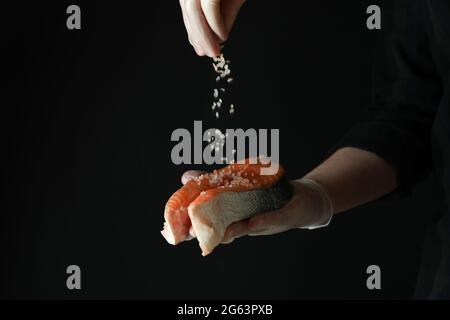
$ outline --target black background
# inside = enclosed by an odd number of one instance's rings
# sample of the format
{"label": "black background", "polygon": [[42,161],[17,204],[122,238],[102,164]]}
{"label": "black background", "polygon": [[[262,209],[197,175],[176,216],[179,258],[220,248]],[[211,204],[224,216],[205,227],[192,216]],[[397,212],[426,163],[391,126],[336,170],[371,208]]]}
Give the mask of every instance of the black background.
{"label": "black background", "polygon": [[[437,191],[431,181],[420,184],[412,198],[370,204],[340,215],[327,230],[289,232],[272,237],[242,238],[203,259],[195,241],[172,247],[160,236],[164,204],[180,184],[180,176],[187,169],[205,169],[200,166],[174,166],[170,159],[172,131],[177,128],[193,129],[193,120],[203,120],[204,128],[281,128],[281,159],[291,178],[299,178],[319,163],[338,140],[361,116],[371,97],[372,67],[379,32],[366,29],[366,8],[374,1],[261,1],[249,0],[242,10],[224,54],[231,59],[235,82],[230,98],[238,110],[235,117],[216,121],[210,109],[215,78],[210,59],[197,57],[187,41],[177,1],[69,1],[23,3],[4,8],[3,49],[4,74],[8,83],[2,97],[1,133],[4,165],[2,174],[0,291],[3,298],[145,298],[158,299],[251,298],[255,299],[374,298],[412,298],[419,265],[421,239],[440,207],[434,196]],[[77,3],[82,9],[82,31],[69,31],[66,27],[66,7]],[[366,267],[372,264],[380,265],[382,272],[382,291],[369,291],[366,287]],[[78,264],[82,270],[82,291],[69,291],[66,287],[66,266]],[[387,29],[393,1],[376,1],[383,9],[383,27]]]}

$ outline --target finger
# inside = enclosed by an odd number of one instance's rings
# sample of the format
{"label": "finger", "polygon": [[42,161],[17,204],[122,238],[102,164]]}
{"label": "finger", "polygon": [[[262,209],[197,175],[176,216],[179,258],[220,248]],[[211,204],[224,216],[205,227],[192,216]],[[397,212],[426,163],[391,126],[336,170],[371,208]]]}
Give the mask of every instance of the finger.
{"label": "finger", "polygon": [[254,216],[249,220],[248,224],[249,234],[254,235],[272,234],[275,233],[274,230],[282,229],[282,227],[289,224],[288,218],[284,211],[282,207],[281,209],[274,211],[258,214]]}
{"label": "finger", "polygon": [[220,53],[220,46],[206,20],[204,15],[202,11],[200,0],[186,0],[185,4],[186,16],[189,22],[191,29],[191,36],[193,41],[198,45],[200,50],[202,50],[210,57],[217,57]]}
{"label": "finger", "polygon": [[225,27],[221,12],[221,0],[201,0],[201,6],[205,17],[208,24],[212,31],[219,37],[220,41],[224,41],[228,38],[228,33]]}
{"label": "finger", "polygon": [[191,180],[192,180],[200,176],[206,172],[195,170],[189,170],[191,171],[186,171],[182,176],[181,180],[183,185],[184,185]]}
{"label": "finger", "polygon": [[195,51],[197,55],[202,56],[206,55],[205,54],[200,48],[198,44],[192,39],[192,33],[190,24],[186,13],[185,4],[186,0],[180,0],[180,8],[181,6],[183,20],[188,36],[189,43],[191,44]]}
{"label": "finger", "polygon": [[225,233],[224,238],[222,242],[223,243],[225,244],[230,243],[236,238],[238,238],[248,234],[249,230],[248,225],[249,220],[245,220],[237,222],[236,222],[230,225],[227,229]]}
{"label": "finger", "polygon": [[222,3],[222,11],[221,9],[223,20],[224,26],[228,35],[230,32],[238,14],[242,6],[245,2],[245,0],[229,0],[227,1]]}

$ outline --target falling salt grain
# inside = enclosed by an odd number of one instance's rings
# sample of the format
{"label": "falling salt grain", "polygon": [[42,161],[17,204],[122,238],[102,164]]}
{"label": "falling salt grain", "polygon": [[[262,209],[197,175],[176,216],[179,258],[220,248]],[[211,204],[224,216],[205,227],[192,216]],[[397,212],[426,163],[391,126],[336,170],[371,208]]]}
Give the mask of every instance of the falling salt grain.
{"label": "falling salt grain", "polygon": [[217,89],[214,89],[214,98],[218,98],[218,96],[219,94]]}
{"label": "falling salt grain", "polygon": [[228,78],[227,81],[229,83],[231,83],[235,80],[232,78]]}
{"label": "falling salt grain", "polygon": [[217,114],[215,114],[217,119],[219,119],[219,117],[220,117],[218,112],[215,113]]}

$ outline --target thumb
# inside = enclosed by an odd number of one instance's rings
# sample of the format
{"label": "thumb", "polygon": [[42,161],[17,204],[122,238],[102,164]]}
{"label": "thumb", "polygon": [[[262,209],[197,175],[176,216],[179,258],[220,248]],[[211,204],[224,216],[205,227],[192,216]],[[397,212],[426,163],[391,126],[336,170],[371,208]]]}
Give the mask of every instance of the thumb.
{"label": "thumb", "polygon": [[203,13],[211,30],[219,37],[221,41],[225,41],[227,39],[228,35],[227,29],[225,27],[224,21],[222,17],[221,8],[221,0],[201,0],[201,5]]}
{"label": "thumb", "polygon": [[196,178],[205,173],[206,172],[195,170],[189,170],[191,171],[186,171],[182,176],[181,180],[183,185],[184,185],[191,180]]}

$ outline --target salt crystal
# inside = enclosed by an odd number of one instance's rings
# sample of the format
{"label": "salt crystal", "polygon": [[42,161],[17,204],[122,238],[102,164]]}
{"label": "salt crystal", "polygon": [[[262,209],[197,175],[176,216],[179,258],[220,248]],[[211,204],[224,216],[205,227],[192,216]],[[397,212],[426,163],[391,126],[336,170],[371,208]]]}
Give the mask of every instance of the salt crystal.
{"label": "salt crystal", "polygon": [[229,83],[231,83],[235,80],[232,78],[228,78],[227,81]]}

